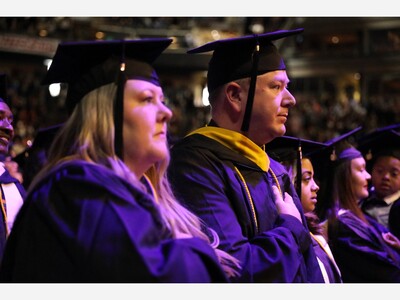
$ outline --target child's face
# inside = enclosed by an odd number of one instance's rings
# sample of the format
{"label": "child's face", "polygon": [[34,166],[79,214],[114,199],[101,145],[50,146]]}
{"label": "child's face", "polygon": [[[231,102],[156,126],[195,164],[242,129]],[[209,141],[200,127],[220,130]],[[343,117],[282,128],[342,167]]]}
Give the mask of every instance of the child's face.
{"label": "child's face", "polygon": [[383,198],[393,194],[400,190],[400,160],[394,157],[390,156],[382,156],[377,159],[373,166],[371,174],[372,178],[371,177],[372,184],[375,188],[378,197]]}

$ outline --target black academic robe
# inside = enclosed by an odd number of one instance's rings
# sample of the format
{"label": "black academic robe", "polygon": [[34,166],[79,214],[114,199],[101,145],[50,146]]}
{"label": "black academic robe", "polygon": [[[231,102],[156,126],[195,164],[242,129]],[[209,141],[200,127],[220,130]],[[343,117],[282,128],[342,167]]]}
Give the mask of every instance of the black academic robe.
{"label": "black academic robe", "polygon": [[389,229],[400,241],[400,198],[393,202],[393,203],[389,213]]}
{"label": "black academic robe", "polygon": [[400,252],[386,244],[381,237],[381,233],[388,231],[385,227],[370,217],[366,216],[371,225],[369,226],[363,222],[350,211],[346,211],[338,216],[337,220],[328,223],[329,245],[341,272],[343,283],[400,283]]}
{"label": "black academic robe", "polygon": [[[3,173],[3,174],[0,175],[0,184],[5,184],[14,183],[18,190],[20,194],[23,201],[26,195],[26,192],[22,184],[15,178],[11,176],[7,169],[5,169]],[[3,255],[5,246],[7,239],[6,221],[6,216],[4,215],[6,212],[6,204],[5,206],[5,210],[0,212],[0,262]],[[7,199],[4,200],[7,202]]]}
{"label": "black academic robe", "polygon": [[[218,233],[220,240],[220,248],[235,256],[241,262],[242,270],[239,282],[272,282],[279,283],[290,282],[323,282],[323,278],[314,252],[311,239],[298,197],[287,173],[279,163],[271,159],[269,168],[273,169],[282,190],[288,192],[293,198],[303,218],[303,225],[292,215],[280,215],[276,207],[271,187],[275,182],[272,173],[264,170],[240,151],[242,144],[241,137],[228,132],[226,140],[222,141],[197,133],[187,136],[175,144],[171,149],[171,161],[169,171],[169,177],[177,197],[190,209],[205,221],[207,225]],[[259,155],[263,159],[267,154],[262,149]],[[213,131],[214,127],[208,125],[207,130]]]}
{"label": "black academic robe", "polygon": [[104,167],[80,161],[67,163],[53,171],[37,185],[33,191],[28,194],[25,202],[15,222],[7,243],[3,263],[0,270],[0,282],[14,282],[29,283],[33,282],[48,283],[52,282],[69,283],[89,282],[94,283],[107,282],[157,283],[168,282],[182,283],[189,282],[226,282],[226,278],[219,264],[214,251],[208,243],[198,238],[172,239],[170,233],[162,224],[160,216],[152,197],[132,185]]}

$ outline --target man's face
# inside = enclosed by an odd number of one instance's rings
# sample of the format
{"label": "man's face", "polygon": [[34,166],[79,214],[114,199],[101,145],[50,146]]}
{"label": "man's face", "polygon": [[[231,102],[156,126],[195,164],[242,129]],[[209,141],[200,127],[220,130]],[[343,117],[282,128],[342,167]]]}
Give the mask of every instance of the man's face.
{"label": "man's face", "polygon": [[12,140],[14,133],[13,124],[12,126],[13,119],[13,115],[9,107],[6,103],[2,102],[0,102],[0,154],[4,155],[8,154],[9,145]]}
{"label": "man's face", "polygon": [[251,121],[248,137],[259,145],[264,145],[277,137],[285,134],[286,130],[285,124],[289,114],[289,108],[293,107],[296,102],[294,97],[288,90],[287,88],[289,81],[286,71],[282,70],[265,73],[257,77],[257,81],[253,105]]}

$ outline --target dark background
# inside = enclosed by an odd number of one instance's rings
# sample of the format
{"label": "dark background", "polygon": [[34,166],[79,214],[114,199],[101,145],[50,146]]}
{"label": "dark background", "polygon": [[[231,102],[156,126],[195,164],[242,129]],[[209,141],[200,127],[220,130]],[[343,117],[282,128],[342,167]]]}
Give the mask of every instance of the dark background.
{"label": "dark background", "polygon": [[19,154],[34,138],[38,129],[63,122],[67,116],[63,106],[65,91],[63,86],[59,97],[51,97],[46,86],[42,86],[40,82],[46,71],[45,60],[52,57],[60,41],[105,39],[130,39],[148,37],[174,37],[174,43],[155,63],[162,81],[169,104],[175,113],[170,126],[171,134],[179,138],[194,128],[204,125],[209,120],[209,107],[201,105],[202,91],[205,86],[207,65],[210,55],[187,55],[186,50],[216,39],[283,29],[305,28],[304,34],[278,41],[277,46],[285,57],[291,82],[289,87],[297,100],[297,106],[291,111],[287,127],[287,134],[323,142],[362,125],[365,132],[388,125],[400,122],[400,18],[394,17],[0,17],[0,72],[9,75],[8,97],[15,116],[14,124],[16,135],[13,154]]}

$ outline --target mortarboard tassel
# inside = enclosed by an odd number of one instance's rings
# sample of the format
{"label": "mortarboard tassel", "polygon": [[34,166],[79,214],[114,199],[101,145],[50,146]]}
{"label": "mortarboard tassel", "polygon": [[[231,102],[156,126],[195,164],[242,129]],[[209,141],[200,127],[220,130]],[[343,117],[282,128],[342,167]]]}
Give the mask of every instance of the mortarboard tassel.
{"label": "mortarboard tassel", "polygon": [[256,45],[255,50],[253,53],[253,61],[251,74],[251,78],[246,107],[245,113],[242,125],[241,130],[245,132],[248,131],[250,122],[253,103],[254,98],[257,75],[259,57],[260,47],[257,34],[256,36],[255,34],[256,41]]}
{"label": "mortarboard tassel", "polygon": [[296,175],[297,173],[295,185],[298,196],[301,197],[301,191],[302,173],[302,169],[301,165],[302,157],[302,152],[301,141],[299,138],[299,143],[297,151],[297,166]]}
{"label": "mortarboard tassel", "polygon": [[122,152],[123,146],[123,107],[125,79],[125,44],[122,40],[121,62],[117,80],[117,95],[114,106],[114,110],[115,142],[115,152],[118,157],[123,161],[123,150]]}

